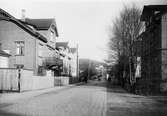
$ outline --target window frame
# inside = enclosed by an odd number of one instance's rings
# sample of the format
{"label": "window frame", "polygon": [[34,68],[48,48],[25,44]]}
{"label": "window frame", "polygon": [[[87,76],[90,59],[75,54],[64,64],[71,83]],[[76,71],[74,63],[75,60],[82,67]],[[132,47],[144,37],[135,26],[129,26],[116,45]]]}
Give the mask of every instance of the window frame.
{"label": "window frame", "polygon": [[[24,56],[25,54],[25,42],[23,41],[15,41],[15,56]],[[20,46],[17,46],[18,45]],[[17,50],[18,50],[18,51],[17,52]]]}

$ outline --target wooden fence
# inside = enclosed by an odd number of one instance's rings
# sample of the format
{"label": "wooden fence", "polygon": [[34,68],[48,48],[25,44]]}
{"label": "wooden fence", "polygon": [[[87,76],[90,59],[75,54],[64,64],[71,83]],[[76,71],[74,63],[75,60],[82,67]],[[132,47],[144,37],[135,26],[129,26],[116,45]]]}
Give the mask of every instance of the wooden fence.
{"label": "wooden fence", "polygon": [[19,69],[21,70],[14,68],[0,68],[0,91],[18,91],[18,92],[30,90],[42,89],[47,88],[54,87],[54,77],[52,76],[34,76],[33,74],[33,70],[23,69]]}
{"label": "wooden fence", "polygon": [[19,91],[19,74],[18,69],[12,68],[0,68],[0,90],[15,91]]}
{"label": "wooden fence", "polygon": [[33,70],[21,69],[20,70],[15,68],[0,68],[0,90],[3,91],[18,91],[18,92],[30,90],[35,90],[39,89],[50,88],[59,85],[68,85],[69,83],[69,77],[64,77],[44,76],[34,76],[33,74]]}

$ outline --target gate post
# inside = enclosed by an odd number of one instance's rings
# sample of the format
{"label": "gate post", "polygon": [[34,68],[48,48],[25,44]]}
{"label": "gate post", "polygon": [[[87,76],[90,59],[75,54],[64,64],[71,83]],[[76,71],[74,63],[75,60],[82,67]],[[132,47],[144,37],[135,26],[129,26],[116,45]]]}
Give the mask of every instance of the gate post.
{"label": "gate post", "polygon": [[21,69],[25,66],[23,65],[17,65],[18,73],[18,91],[21,92]]}
{"label": "gate post", "polygon": [[18,90],[20,93],[20,80],[21,74],[21,70],[22,69],[18,68]]}

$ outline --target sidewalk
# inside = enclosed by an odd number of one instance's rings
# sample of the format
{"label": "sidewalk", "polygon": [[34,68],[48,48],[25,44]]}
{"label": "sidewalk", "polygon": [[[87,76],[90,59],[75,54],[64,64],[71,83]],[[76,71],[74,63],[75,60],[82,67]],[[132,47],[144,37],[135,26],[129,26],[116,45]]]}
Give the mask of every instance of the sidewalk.
{"label": "sidewalk", "polygon": [[18,102],[22,100],[28,99],[34,97],[50,92],[55,91],[59,92],[60,91],[65,90],[69,88],[75,87],[75,86],[83,84],[84,83],[78,83],[76,84],[72,84],[64,86],[56,86],[53,88],[42,89],[40,90],[27,91],[19,93],[17,92],[4,93],[0,93],[0,107],[4,105],[13,104]]}

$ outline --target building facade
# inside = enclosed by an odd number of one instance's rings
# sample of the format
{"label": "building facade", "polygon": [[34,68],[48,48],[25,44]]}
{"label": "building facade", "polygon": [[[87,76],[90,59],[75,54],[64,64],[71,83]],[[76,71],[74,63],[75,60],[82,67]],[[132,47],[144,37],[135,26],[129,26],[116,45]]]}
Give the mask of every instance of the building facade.
{"label": "building facade", "polygon": [[68,44],[68,42],[58,42],[57,41],[56,46],[60,53],[60,59],[61,59],[63,63],[62,64],[62,69],[60,74],[63,75],[68,76],[70,77],[69,81],[71,82],[69,83],[74,83],[79,81],[78,74],[79,69],[77,68],[79,68],[78,65],[78,52],[77,47],[75,48],[70,48]]}
{"label": "building facade", "polygon": [[[12,16],[6,12],[4,10],[0,9],[0,38],[1,49],[4,51],[8,51],[8,53],[12,55],[9,58],[8,64],[9,64],[8,68],[17,68],[18,66],[29,70],[33,70],[35,76],[36,75],[46,75],[46,71],[44,71],[43,62],[49,57],[51,57],[56,56],[57,52],[55,50],[56,46],[56,38],[58,35],[56,26],[55,21],[54,19],[48,19],[42,20],[44,19],[38,19],[34,21],[33,21],[29,19],[28,21],[24,20],[19,20]],[[37,23],[41,22],[40,23],[40,24]]]}
{"label": "building facade", "polygon": [[140,79],[141,83],[140,90],[142,90],[150,94],[153,93],[157,93],[167,91],[167,38],[167,5],[147,5],[149,6],[144,6],[143,11],[141,17],[141,22],[142,20],[145,24],[145,30],[140,36],[140,37],[142,40],[142,46],[141,65],[141,70],[142,78]]}
{"label": "building facade", "polygon": [[[39,41],[36,42],[37,49],[37,61],[36,65],[37,71],[36,73],[39,75],[46,75],[46,70],[45,72],[44,68],[54,72],[52,69],[52,66],[54,66],[55,62],[53,62],[53,59],[59,57],[59,54],[57,50],[56,49],[56,41],[58,37],[58,33],[56,24],[55,19],[32,19],[24,18],[26,19],[22,19],[22,22],[28,26],[34,29],[35,30],[47,39],[47,42],[45,43],[43,43]],[[47,68],[46,66],[47,64]]]}

